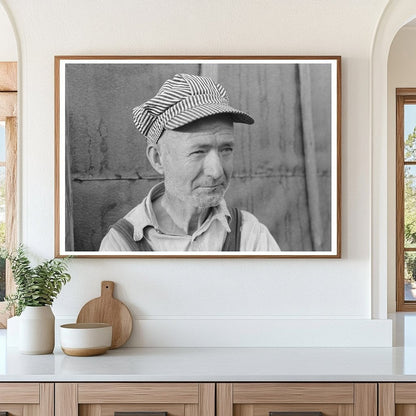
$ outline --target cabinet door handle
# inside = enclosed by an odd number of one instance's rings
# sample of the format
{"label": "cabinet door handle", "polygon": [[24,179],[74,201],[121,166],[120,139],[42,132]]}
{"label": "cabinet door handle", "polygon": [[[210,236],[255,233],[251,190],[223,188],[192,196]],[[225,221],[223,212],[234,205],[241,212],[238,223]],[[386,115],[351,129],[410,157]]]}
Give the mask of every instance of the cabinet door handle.
{"label": "cabinet door handle", "polygon": [[114,416],[167,416],[168,412],[162,412],[164,411],[159,412],[143,411],[139,411],[135,412],[116,412],[115,411]]}
{"label": "cabinet door handle", "polygon": [[269,416],[323,416],[322,412],[313,412],[291,411],[287,411],[285,412],[269,412]]}

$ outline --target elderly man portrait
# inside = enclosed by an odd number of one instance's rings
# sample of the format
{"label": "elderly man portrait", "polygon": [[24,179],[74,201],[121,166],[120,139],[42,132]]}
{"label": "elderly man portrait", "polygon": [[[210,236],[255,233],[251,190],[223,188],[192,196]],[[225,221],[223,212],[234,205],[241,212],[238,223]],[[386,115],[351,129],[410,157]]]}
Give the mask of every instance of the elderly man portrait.
{"label": "elderly man portrait", "polygon": [[112,225],[101,242],[99,251],[280,251],[279,246],[267,228],[251,213],[226,204],[224,197],[232,182],[234,152],[239,145],[239,138],[234,135],[234,123],[253,124],[254,120],[246,113],[231,106],[225,89],[208,77],[186,74],[178,74],[165,82],[155,96],[133,110],[133,121],[139,131],[147,140],[146,156],[154,170],[163,176],[163,181],[154,186],[143,200],[122,218]]}
{"label": "elderly man portrait", "polygon": [[205,59],[113,57],[93,59],[60,59],[57,151],[57,196],[56,247],[59,254],[101,257],[293,257],[335,255],[339,251],[340,185],[340,141],[338,71],[339,61],[330,59]]}

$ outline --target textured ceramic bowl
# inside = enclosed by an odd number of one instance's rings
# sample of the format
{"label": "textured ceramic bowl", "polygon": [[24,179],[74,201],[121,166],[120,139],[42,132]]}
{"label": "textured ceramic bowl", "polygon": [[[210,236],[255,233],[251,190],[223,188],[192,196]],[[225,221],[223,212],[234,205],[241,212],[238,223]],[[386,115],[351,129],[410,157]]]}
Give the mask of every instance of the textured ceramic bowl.
{"label": "textured ceramic bowl", "polygon": [[69,324],[61,325],[60,330],[60,335],[61,347],[64,353],[73,356],[90,356],[102,354],[106,352],[110,348],[112,339],[112,326],[105,323],[73,323]]}

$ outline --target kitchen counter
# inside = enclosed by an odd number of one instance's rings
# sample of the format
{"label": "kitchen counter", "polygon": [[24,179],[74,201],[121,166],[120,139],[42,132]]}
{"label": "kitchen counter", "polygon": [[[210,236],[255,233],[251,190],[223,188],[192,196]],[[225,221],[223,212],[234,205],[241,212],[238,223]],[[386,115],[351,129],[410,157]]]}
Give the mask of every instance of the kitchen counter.
{"label": "kitchen counter", "polygon": [[393,320],[395,347],[389,348],[120,348],[95,357],[69,357],[62,352],[58,342],[53,355],[23,355],[14,347],[6,346],[6,330],[0,330],[0,381],[73,382],[96,382],[100,381],[127,382],[227,382],[245,382],[268,381],[280,382],[303,381],[307,382],[322,381],[379,382],[416,381],[416,327],[416,314],[394,314]]}
{"label": "kitchen counter", "polygon": [[387,381],[416,381],[416,348],[394,348],[123,348],[109,351],[103,355],[94,357],[69,357],[57,348],[51,355],[22,355],[14,348],[4,349],[0,359],[0,381],[37,381],[41,382],[88,381],[160,382],[169,381],[198,381],[202,382],[227,381]]}

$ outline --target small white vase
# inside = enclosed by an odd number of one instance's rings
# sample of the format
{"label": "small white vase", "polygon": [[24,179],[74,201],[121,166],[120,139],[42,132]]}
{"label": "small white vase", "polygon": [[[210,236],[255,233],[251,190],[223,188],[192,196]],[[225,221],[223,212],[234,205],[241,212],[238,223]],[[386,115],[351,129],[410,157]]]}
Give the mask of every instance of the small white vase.
{"label": "small white vase", "polygon": [[15,316],[7,319],[7,331],[6,335],[7,343],[7,347],[13,347],[18,348],[19,342],[18,344],[19,336],[19,322],[20,318],[19,316]]}
{"label": "small white vase", "polygon": [[26,306],[21,315],[19,321],[19,351],[24,354],[48,354],[53,352],[55,337],[55,318],[50,306]]}

